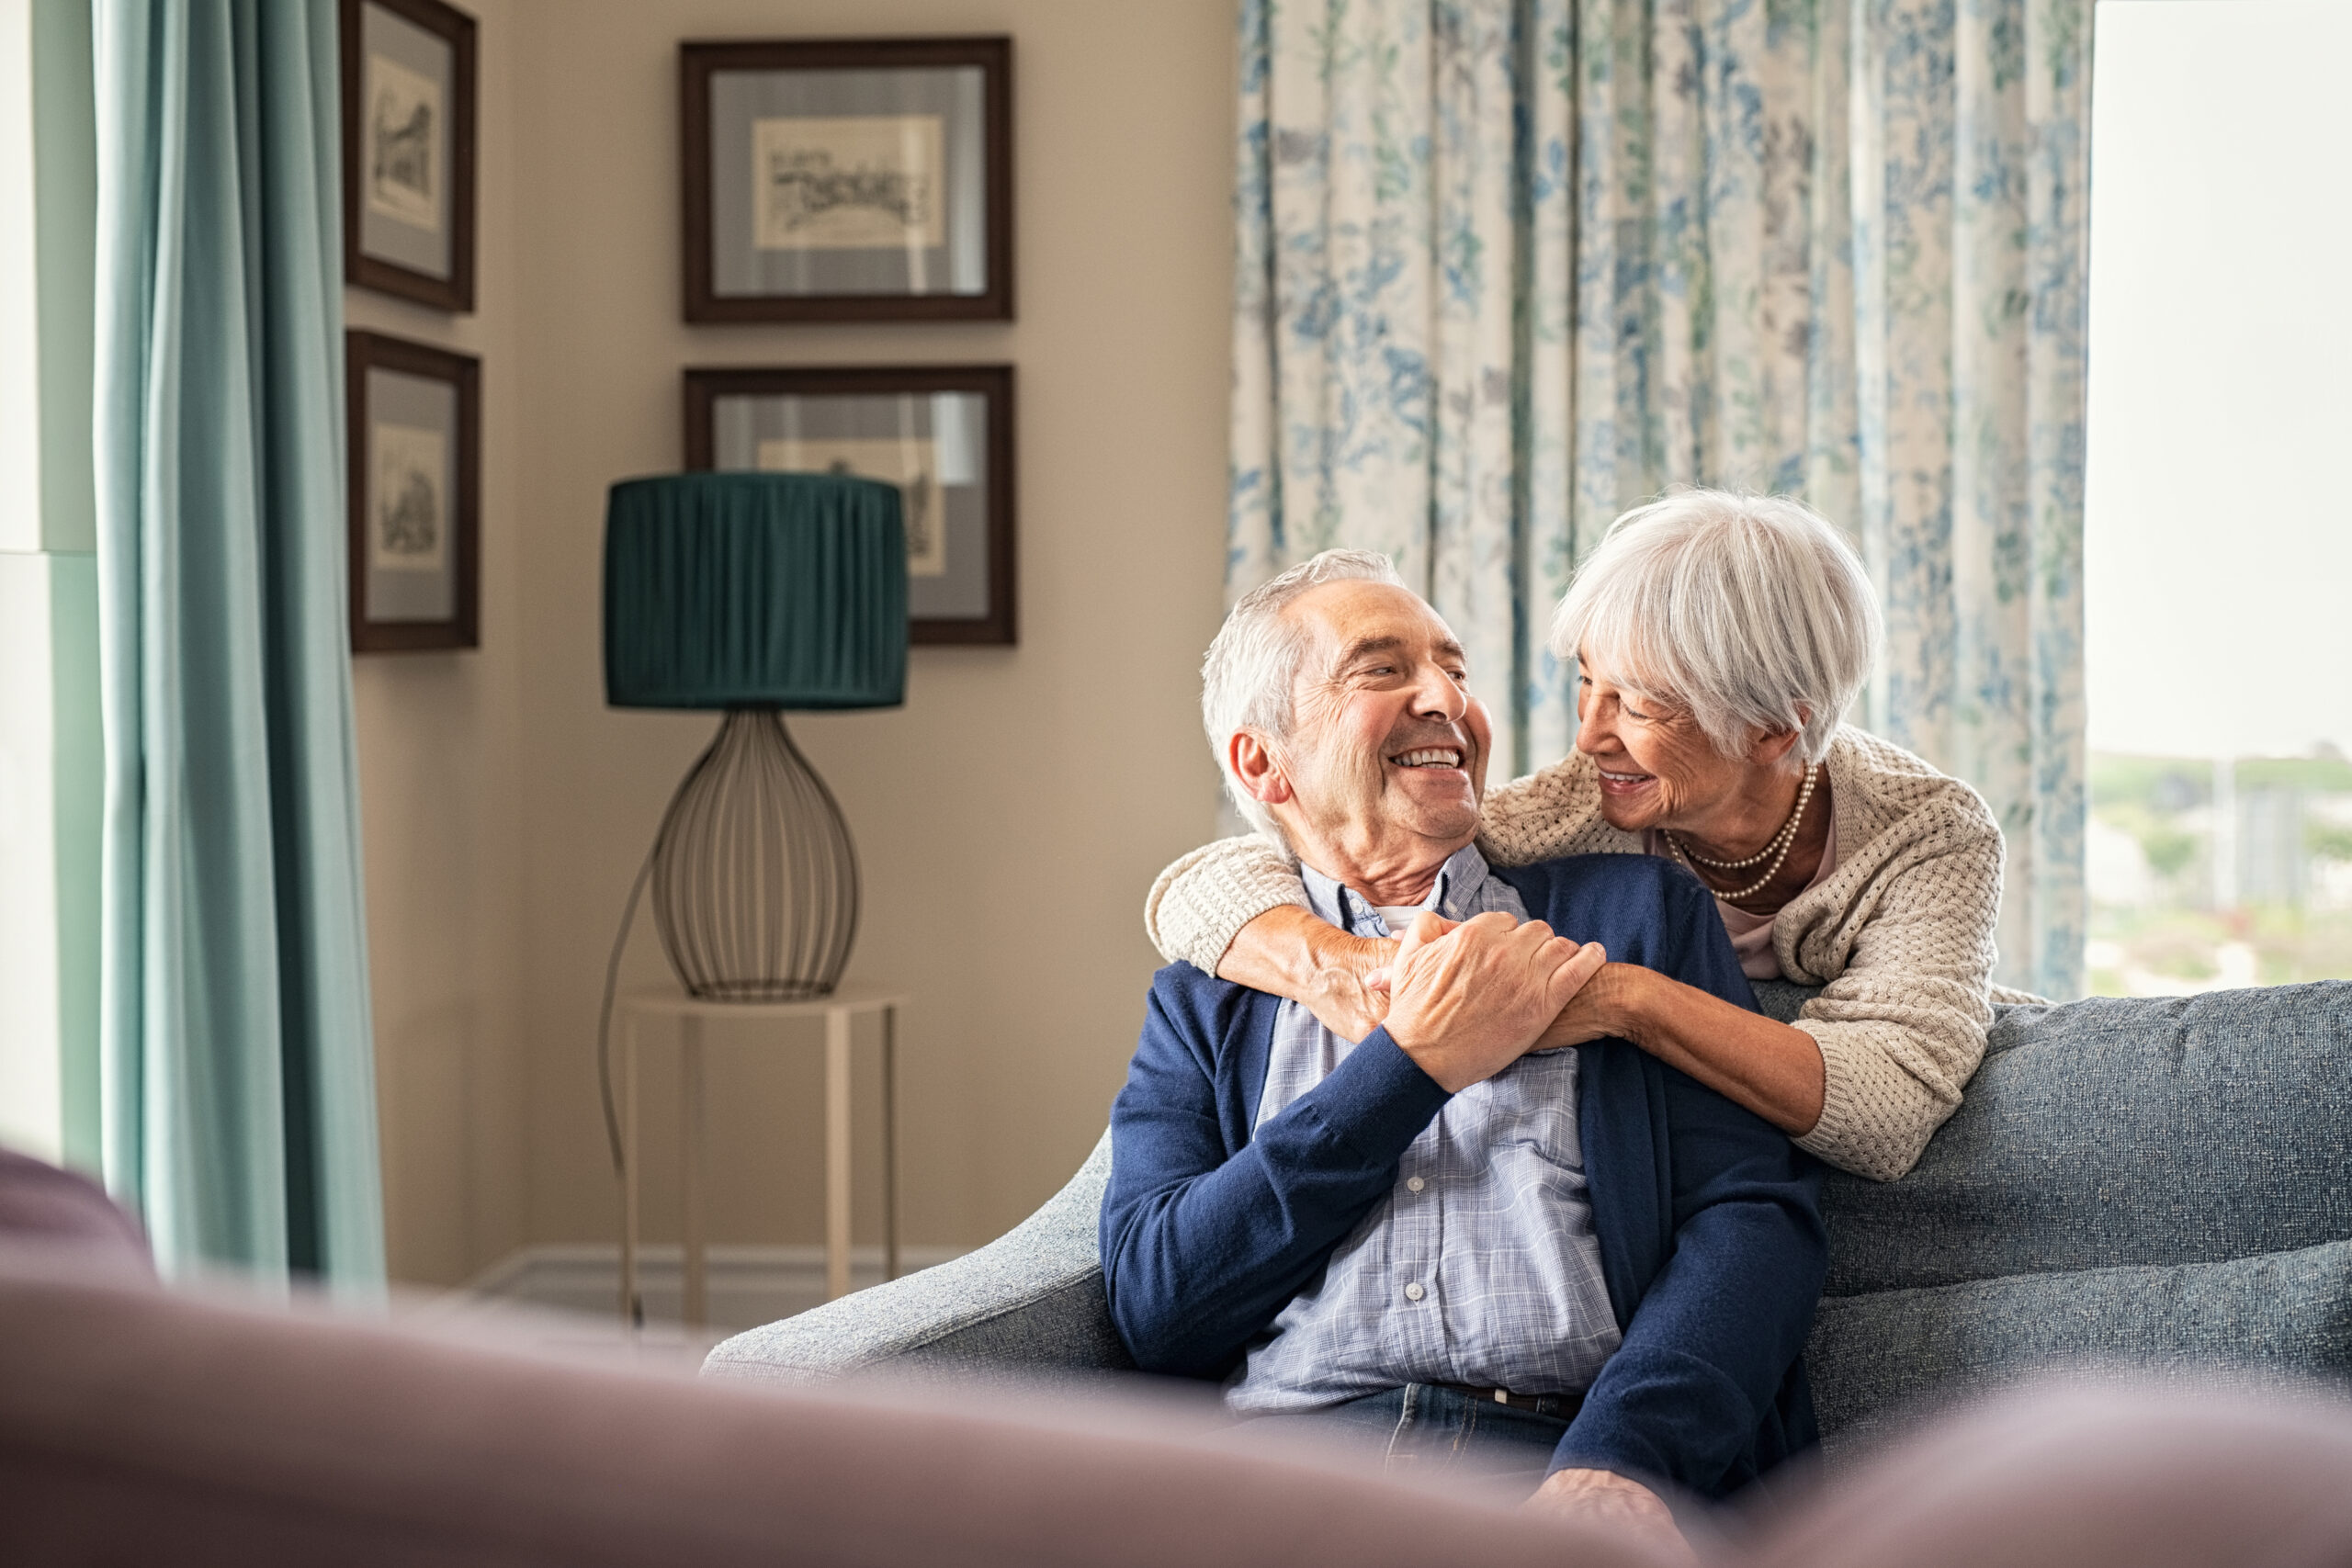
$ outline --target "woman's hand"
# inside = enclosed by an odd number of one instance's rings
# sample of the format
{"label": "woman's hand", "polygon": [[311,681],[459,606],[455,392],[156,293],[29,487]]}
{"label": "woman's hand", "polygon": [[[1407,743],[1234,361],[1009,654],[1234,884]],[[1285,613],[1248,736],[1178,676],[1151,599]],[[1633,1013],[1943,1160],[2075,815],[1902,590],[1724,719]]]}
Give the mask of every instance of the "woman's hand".
{"label": "woman's hand", "polygon": [[1390,1001],[1385,989],[1373,990],[1367,983],[1377,974],[1384,979],[1398,947],[1395,941],[1355,937],[1323,920],[1303,907],[1291,905],[1266,911],[1245,925],[1216,965],[1218,977],[1302,1003],[1333,1033],[1359,1043],[1384,1023]]}
{"label": "woman's hand", "polygon": [[1398,944],[1394,941],[1359,938],[1340,933],[1349,950],[1326,955],[1328,961],[1313,972],[1307,996],[1299,998],[1324,1026],[1346,1040],[1360,1042],[1384,1023],[1391,998],[1385,989],[1374,990],[1368,983],[1374,974],[1385,977]]}

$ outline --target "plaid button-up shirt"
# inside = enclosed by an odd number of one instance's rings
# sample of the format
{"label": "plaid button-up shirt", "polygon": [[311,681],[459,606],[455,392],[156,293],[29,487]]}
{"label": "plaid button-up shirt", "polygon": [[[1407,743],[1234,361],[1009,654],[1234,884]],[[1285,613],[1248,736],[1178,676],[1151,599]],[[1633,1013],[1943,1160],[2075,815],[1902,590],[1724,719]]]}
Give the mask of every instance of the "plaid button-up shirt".
{"label": "plaid button-up shirt", "polygon": [[[1228,1405],[1252,1414],[1317,1408],[1412,1382],[1453,1383],[1538,1394],[1585,1390],[1620,1342],[1593,1232],[1577,1129],[1577,1051],[1526,1055],[1503,1073],[1455,1094],[1405,1153],[1393,1190],[1333,1252],[1322,1275],[1291,1301],[1227,1389]],[[1262,1125],[1326,1077],[1353,1047],[1295,1001],[1279,1009],[1256,1125]],[[1447,860],[1427,906],[1457,921],[1494,909],[1525,919],[1524,904],[1471,845]],[[1359,896],[1310,867],[1302,874],[1315,913],[1359,936],[1389,936],[1388,921]]]}

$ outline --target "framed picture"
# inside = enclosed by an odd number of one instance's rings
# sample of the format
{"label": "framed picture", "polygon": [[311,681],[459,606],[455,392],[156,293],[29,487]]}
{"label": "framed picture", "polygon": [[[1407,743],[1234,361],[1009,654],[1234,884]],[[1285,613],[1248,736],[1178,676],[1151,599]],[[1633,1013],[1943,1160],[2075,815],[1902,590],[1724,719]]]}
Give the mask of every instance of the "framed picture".
{"label": "framed picture", "polygon": [[461,313],[474,309],[475,220],[476,23],[470,17],[438,0],[340,0],[345,279],[348,283]]}
{"label": "framed picture", "polygon": [[479,647],[480,360],[367,332],[346,332],[350,621],[355,653],[468,649]]}
{"label": "framed picture", "polygon": [[901,490],[909,555],[910,642],[1012,645],[1014,641],[1013,378],[1011,365],[912,367],[688,369],[684,378],[687,468],[851,473],[896,484]]}
{"label": "framed picture", "polygon": [[1012,318],[1011,39],[993,38],[684,43],[680,46],[685,320],[698,323]]}

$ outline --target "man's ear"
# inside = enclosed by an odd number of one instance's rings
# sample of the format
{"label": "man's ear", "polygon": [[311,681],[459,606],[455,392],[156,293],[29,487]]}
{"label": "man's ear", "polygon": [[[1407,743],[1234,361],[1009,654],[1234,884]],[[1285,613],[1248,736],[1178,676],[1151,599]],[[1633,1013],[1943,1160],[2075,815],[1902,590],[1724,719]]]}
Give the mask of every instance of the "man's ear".
{"label": "man's ear", "polygon": [[1295,795],[1276,748],[1265,735],[1250,728],[1236,731],[1227,741],[1227,755],[1232,773],[1251,797],[1268,806],[1287,803]]}

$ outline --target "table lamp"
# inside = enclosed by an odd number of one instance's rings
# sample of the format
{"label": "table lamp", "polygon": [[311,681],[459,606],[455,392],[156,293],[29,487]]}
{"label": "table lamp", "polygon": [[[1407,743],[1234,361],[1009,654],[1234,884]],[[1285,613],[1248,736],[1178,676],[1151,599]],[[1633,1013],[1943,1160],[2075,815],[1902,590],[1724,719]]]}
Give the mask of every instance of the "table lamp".
{"label": "table lamp", "polygon": [[637,887],[650,887],[655,921],[668,960],[689,996],[744,1002],[805,999],[831,994],[847,963],[858,919],[859,883],[852,837],[834,796],[790,739],[782,712],[898,706],[902,701],[908,642],[906,564],[899,490],[888,484],[831,473],[702,472],[629,479],[611,487],[605,535],[604,650],[607,703],[616,707],[722,710],[718,734],[676,788]]}

